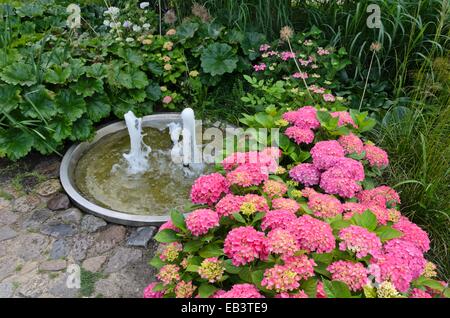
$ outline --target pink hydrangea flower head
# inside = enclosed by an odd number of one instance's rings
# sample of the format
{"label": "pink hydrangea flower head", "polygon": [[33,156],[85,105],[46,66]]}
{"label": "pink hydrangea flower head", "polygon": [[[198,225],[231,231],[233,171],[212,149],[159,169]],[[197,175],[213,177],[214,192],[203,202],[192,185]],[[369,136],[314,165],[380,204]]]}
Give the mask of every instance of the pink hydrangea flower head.
{"label": "pink hydrangea flower head", "polygon": [[324,172],[324,175],[326,172],[327,177],[334,178],[349,178],[355,181],[364,181],[365,177],[364,167],[361,162],[350,158],[343,157],[336,159],[334,165]]}
{"label": "pink hydrangea flower head", "polygon": [[260,72],[265,70],[267,66],[266,65],[265,63],[259,63],[261,64],[253,65],[253,68],[255,72]]}
{"label": "pink hydrangea flower head", "polygon": [[336,99],[334,95],[330,94],[324,94],[323,97],[324,101],[329,102],[334,102]]}
{"label": "pink hydrangea flower head", "polygon": [[294,256],[289,256],[283,255],[282,258],[284,262],[285,266],[291,269],[299,275],[300,275],[300,279],[307,279],[314,276],[314,266],[316,266],[317,265],[313,259],[309,259],[306,255],[302,254],[304,255]]}
{"label": "pink hydrangea flower head", "polygon": [[218,296],[216,292],[215,298],[264,298],[264,296],[260,294],[258,290],[254,285],[250,284],[235,284],[231,289],[231,290],[227,292],[221,293]]}
{"label": "pink hydrangea flower head", "polygon": [[283,292],[276,295],[275,298],[309,298],[307,294],[303,290],[299,290],[298,292],[290,294],[286,292]]}
{"label": "pink hydrangea flower head", "polygon": [[227,216],[229,216],[235,213],[239,212],[241,206],[243,202],[243,198],[244,197],[231,194],[228,194],[220,200],[216,205],[216,211],[220,217]]}
{"label": "pink hydrangea flower head", "polygon": [[179,229],[173,224],[171,220],[170,220],[166,222],[160,226],[159,231],[159,232],[167,229],[172,230],[176,232],[179,232]]}
{"label": "pink hydrangea flower head", "polygon": [[278,181],[272,180],[268,180],[264,182],[263,190],[268,196],[272,198],[277,197],[282,197],[287,191],[288,190],[286,184],[283,183]]}
{"label": "pink hydrangea flower head", "polygon": [[293,74],[292,77],[298,79],[307,79],[309,77],[308,74],[309,73],[303,72],[297,72]]}
{"label": "pink hydrangea flower head", "polygon": [[264,259],[268,256],[267,247],[267,240],[263,232],[259,232],[251,226],[245,226],[232,229],[227,236],[224,243],[224,252],[232,261],[233,265],[237,266],[244,265],[258,259]]}
{"label": "pink hydrangea flower head", "polygon": [[173,98],[169,95],[167,96],[165,96],[162,101],[164,104],[170,104],[173,100]]}
{"label": "pink hydrangea flower head", "polygon": [[300,286],[299,281],[300,279],[300,275],[290,268],[285,265],[281,265],[277,264],[272,268],[266,269],[264,273],[264,277],[260,284],[269,290],[274,290],[277,292],[286,292],[291,291],[296,289]]}
{"label": "pink hydrangea flower head", "polygon": [[281,52],[281,58],[283,61],[287,61],[287,60],[295,58],[295,54],[289,51],[284,51],[286,52]]}
{"label": "pink hydrangea flower head", "polygon": [[410,221],[405,217],[401,217],[399,221],[391,227],[403,233],[403,235],[400,239],[411,243],[415,245],[423,253],[427,252],[430,248],[430,241],[427,233],[418,226]]}
{"label": "pink hydrangea flower head", "polygon": [[164,261],[172,262],[176,260],[178,257],[183,248],[182,244],[178,242],[173,242],[165,245],[160,255],[160,259]]}
{"label": "pink hydrangea flower head", "polygon": [[303,163],[296,166],[289,171],[289,176],[294,180],[301,183],[302,184],[307,187],[312,186],[319,184],[321,174],[319,170],[312,164],[308,163]]}
{"label": "pink hydrangea flower head", "polygon": [[332,251],[336,245],[331,226],[327,223],[314,218],[309,215],[303,215],[293,222],[289,228],[289,229],[296,237],[298,241],[300,249],[318,253],[328,253]]}
{"label": "pink hydrangea flower head", "polygon": [[356,263],[349,261],[345,261],[341,260],[333,263],[326,268],[332,275],[332,279],[334,280],[343,282],[349,286],[352,291],[357,291],[362,289],[368,282],[368,272],[362,263]]}
{"label": "pink hydrangea flower head", "polygon": [[211,257],[213,258],[208,258],[202,261],[202,262],[199,269],[198,270],[198,274],[199,274],[201,278],[208,280],[210,283],[214,283],[221,280],[223,276],[225,269],[223,262],[216,257]]}
{"label": "pink hydrangea flower head", "polygon": [[286,129],[285,134],[286,136],[295,141],[295,143],[300,144],[304,143],[305,144],[309,144],[313,142],[314,138],[314,132],[310,129],[306,128],[302,128],[295,126],[291,126]]}
{"label": "pink hydrangea flower head", "polygon": [[358,127],[355,123],[349,112],[343,111],[339,111],[337,112],[333,112],[329,114],[333,117],[338,117],[338,126],[342,126],[349,125],[353,126],[354,128],[358,128]]}
{"label": "pink hydrangea flower head", "polygon": [[330,168],[335,165],[339,158],[344,157],[345,153],[343,147],[335,140],[330,140],[326,141],[321,141],[316,143],[313,147],[310,152],[313,159],[313,165],[320,170],[325,170]]}
{"label": "pink hydrangea flower head", "polygon": [[273,147],[267,148],[260,152],[255,151],[245,152],[237,152],[230,155],[225,158],[222,162],[222,164],[225,170],[229,171],[241,165],[248,164],[253,164],[258,165],[263,168],[265,167],[269,173],[275,172],[278,167],[278,163],[277,160],[280,156],[280,149]]}
{"label": "pink hydrangea flower head", "polygon": [[375,205],[368,205],[362,204],[364,205],[360,205],[365,208],[362,212],[360,209],[356,209],[352,211],[348,212],[344,214],[344,219],[347,220],[352,218],[355,213],[361,214],[365,211],[368,210],[374,214],[376,218],[379,225],[386,225],[390,218],[390,213],[388,209]]}
{"label": "pink hydrangea flower head", "polygon": [[318,47],[317,52],[317,54],[321,56],[324,55],[329,55],[330,53],[330,51],[326,49],[321,48],[323,47]]}
{"label": "pink hydrangea flower head", "polygon": [[154,287],[159,283],[155,282],[151,282],[144,290],[143,297],[146,298],[163,298],[164,294],[164,292],[162,291],[153,291]]}
{"label": "pink hydrangea flower head", "polygon": [[379,255],[382,246],[381,241],[377,235],[360,226],[351,225],[347,227],[340,230],[339,234],[339,238],[341,241],[339,245],[339,249],[343,251],[348,250],[356,253],[357,258],[363,258],[370,254],[374,256]]}
{"label": "pink hydrangea flower head", "polygon": [[331,218],[335,217],[343,212],[343,209],[340,201],[333,196],[319,193],[309,196],[308,206],[313,212],[315,216],[322,218]]}
{"label": "pink hydrangea flower head", "polygon": [[300,206],[297,201],[287,198],[277,198],[272,200],[272,208],[278,210],[278,209],[290,211],[290,212],[295,213],[299,210]]}
{"label": "pink hydrangea flower head", "polygon": [[272,47],[268,44],[262,44],[260,47],[260,52],[264,52],[271,48]]}
{"label": "pink hydrangea flower head", "polygon": [[388,154],[382,149],[376,146],[372,145],[365,145],[364,148],[365,153],[366,153],[365,157],[368,161],[370,166],[380,168],[384,168],[389,165],[389,163]]}
{"label": "pink hydrangea flower head", "polygon": [[195,236],[200,236],[205,234],[211,229],[219,225],[219,215],[215,211],[208,209],[198,209],[187,215],[186,220],[186,225],[188,230]]}
{"label": "pink hydrangea flower head", "polygon": [[389,207],[387,206],[395,207],[401,203],[400,198],[397,192],[393,189],[388,186],[380,186],[375,188],[361,191],[357,194],[357,198],[361,203],[366,204],[370,204],[370,205],[374,204],[383,207]]}
{"label": "pink hydrangea flower head", "polygon": [[218,201],[223,195],[230,192],[229,187],[229,183],[225,177],[218,173],[213,173],[211,174],[202,176],[197,179],[196,180],[193,185],[190,194],[192,202],[196,204],[205,204],[212,205]]}
{"label": "pink hydrangea flower head", "polygon": [[343,198],[351,198],[355,196],[355,194],[361,190],[361,185],[356,182],[353,178],[344,178],[334,177],[331,172],[325,171],[321,176],[320,186],[326,193],[330,194],[334,194],[338,195]]}
{"label": "pink hydrangea flower head", "polygon": [[432,296],[426,292],[420,289],[416,288],[414,288],[411,293],[409,297],[410,298],[432,298]]}
{"label": "pink hydrangea flower head", "polygon": [[297,218],[292,211],[284,210],[274,210],[267,212],[264,216],[262,220],[261,227],[262,230],[272,230],[280,228],[281,229],[287,229],[290,223],[294,222]]}
{"label": "pink hydrangea flower head", "polygon": [[165,265],[161,268],[156,276],[164,285],[168,285],[174,282],[176,282],[180,280],[180,269],[177,265],[171,264],[167,264],[169,265]]}
{"label": "pink hydrangea flower head", "polygon": [[324,290],[323,283],[322,281],[318,281],[316,291],[316,298],[327,298],[327,296]]}
{"label": "pink hydrangea flower head", "polygon": [[247,203],[252,203],[255,207],[256,211],[262,212],[266,212],[269,211],[269,207],[266,199],[262,196],[254,194],[248,194],[242,197],[242,204]]}
{"label": "pink hydrangea flower head", "polygon": [[271,231],[270,231],[267,237],[267,244],[268,252],[270,253],[284,255],[293,255],[299,248],[295,237],[290,231],[279,228],[277,228]]}
{"label": "pink hydrangea flower head", "polygon": [[355,213],[357,213],[362,214],[366,209],[367,211],[367,206],[363,204],[354,202],[346,202],[342,204],[342,205],[344,212],[348,212],[352,215],[347,218],[349,219]]}
{"label": "pink hydrangea flower head", "polygon": [[357,136],[352,133],[349,134],[340,136],[338,140],[339,144],[343,147],[346,154],[356,154],[361,155],[364,150],[364,145],[361,139]]}
{"label": "pink hydrangea flower head", "polygon": [[320,128],[320,122],[317,117],[317,111],[315,107],[309,106],[305,106],[295,111],[290,111],[283,114],[282,118],[297,127],[304,129],[309,129],[314,130]]}
{"label": "pink hydrangea flower head", "polygon": [[183,281],[179,281],[175,287],[174,291],[176,296],[176,298],[191,298],[194,293],[196,289],[196,286],[193,285],[191,281],[187,282]]}
{"label": "pink hydrangea flower head", "polygon": [[233,185],[233,184],[245,187],[255,186],[260,184],[268,179],[268,172],[267,168],[258,164],[244,164],[239,166],[234,170],[227,173],[226,177],[229,183]]}

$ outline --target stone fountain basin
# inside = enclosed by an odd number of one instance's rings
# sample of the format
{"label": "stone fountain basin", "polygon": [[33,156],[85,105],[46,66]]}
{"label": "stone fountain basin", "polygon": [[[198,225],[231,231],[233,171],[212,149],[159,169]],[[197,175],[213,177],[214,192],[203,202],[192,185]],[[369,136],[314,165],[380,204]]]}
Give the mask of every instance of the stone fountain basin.
{"label": "stone fountain basin", "polygon": [[[124,121],[120,121],[106,126],[98,130],[94,138],[91,142],[84,142],[71,146],[63,158],[60,169],[60,177],[63,188],[76,206],[85,211],[100,217],[110,222],[131,226],[160,225],[170,219],[169,215],[158,216],[144,215],[137,215],[120,212],[100,206],[86,199],[83,195],[77,188],[74,177],[77,164],[81,157],[90,149],[95,146],[100,139],[110,134],[127,129],[126,125]],[[163,114],[153,114],[142,118],[142,127],[146,127],[155,128],[161,130],[166,128],[170,122],[181,123],[182,121],[180,113],[165,113]]]}

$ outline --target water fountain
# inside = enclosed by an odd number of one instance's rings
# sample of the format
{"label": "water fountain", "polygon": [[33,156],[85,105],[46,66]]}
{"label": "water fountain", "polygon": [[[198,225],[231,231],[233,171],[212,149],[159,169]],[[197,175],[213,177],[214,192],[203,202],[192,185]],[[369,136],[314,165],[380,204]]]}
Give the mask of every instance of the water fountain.
{"label": "water fountain", "polygon": [[61,180],[63,187],[74,203],[82,209],[116,223],[139,226],[153,224],[160,224],[168,219],[169,211],[174,208],[181,210],[188,204],[190,187],[196,178],[207,169],[201,162],[201,149],[197,144],[195,119],[193,109],[187,108],[181,113],[156,114],[137,119],[131,111],[125,115],[125,122],[114,123],[98,130],[94,139],[90,142],[85,142],[72,146],[64,156],[61,166]]}

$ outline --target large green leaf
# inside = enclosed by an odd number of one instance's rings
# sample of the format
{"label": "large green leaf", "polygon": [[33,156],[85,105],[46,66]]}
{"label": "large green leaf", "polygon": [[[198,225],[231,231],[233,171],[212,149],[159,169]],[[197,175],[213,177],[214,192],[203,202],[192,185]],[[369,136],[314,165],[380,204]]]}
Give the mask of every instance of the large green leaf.
{"label": "large green leaf", "polygon": [[19,105],[23,112],[22,115],[33,118],[39,118],[43,120],[49,119],[55,115],[57,111],[54,101],[54,93],[48,90],[43,86],[37,86],[23,95],[25,101]]}
{"label": "large green leaf", "polygon": [[32,135],[25,131],[17,129],[11,129],[3,133],[0,134],[0,157],[5,156],[12,160],[16,160],[24,156],[29,153],[34,143],[34,139]]}
{"label": "large green leaf", "polygon": [[52,128],[53,134],[52,136],[55,141],[60,142],[71,135],[72,129],[72,121],[65,117],[60,116],[54,119],[53,119],[51,124],[50,125],[51,130]]}
{"label": "large green leaf", "polygon": [[2,80],[9,84],[17,85],[17,84],[26,86],[30,86],[36,83],[37,79],[36,78],[36,74],[34,70],[32,65],[28,64],[18,63],[6,66],[0,74]]}
{"label": "large green leaf", "polygon": [[221,43],[215,43],[211,44],[204,49],[201,56],[201,65],[204,71],[214,76],[218,75],[222,75],[226,73],[232,73],[236,69],[237,65],[238,59],[234,53],[232,47],[227,44]]}
{"label": "large green leaf", "polygon": [[87,140],[91,135],[93,131],[92,123],[93,122],[85,118],[81,118],[79,119],[73,123],[72,136],[71,134],[70,139],[75,140],[81,140],[79,141]]}
{"label": "large green leaf", "polygon": [[117,50],[117,55],[121,57],[128,63],[130,63],[136,66],[141,66],[143,63],[140,53],[129,48],[125,48],[121,47]]}
{"label": "large green leaf", "polygon": [[206,246],[199,251],[199,255],[204,258],[217,257],[223,255],[223,250],[219,245],[215,244],[210,244]]}
{"label": "large green leaf", "polygon": [[101,79],[107,76],[107,74],[106,67],[101,63],[96,63],[86,67],[86,75],[89,77],[100,79]]}
{"label": "large green leaf", "polygon": [[63,67],[60,65],[55,65],[51,68],[47,70],[44,77],[45,79],[48,83],[57,84],[61,84],[65,83],[71,74],[71,68],[69,67]]}
{"label": "large green leaf", "polygon": [[259,56],[259,49],[260,45],[266,42],[266,39],[264,35],[260,33],[254,32],[246,32],[243,38],[240,42],[242,48],[245,54],[248,55],[249,59],[252,60]]}
{"label": "large green leaf", "polygon": [[99,79],[92,78],[88,78],[82,77],[84,78],[80,78],[77,82],[72,85],[72,87],[78,95],[83,95],[81,96],[86,97],[91,96],[95,94],[95,92],[102,93],[103,91],[103,81]]}
{"label": "large green leaf", "polygon": [[375,215],[369,210],[367,210],[361,214],[355,213],[351,219],[352,222],[357,225],[366,228],[371,231],[375,230],[375,229],[377,225],[377,219]]}
{"label": "large green leaf", "polygon": [[192,22],[183,22],[177,29],[177,35],[181,40],[182,44],[183,43],[187,40],[193,37],[195,33],[198,29],[199,28],[199,24]]}
{"label": "large green leaf", "polygon": [[175,231],[169,229],[165,229],[161,231],[160,231],[156,234],[154,238],[157,242],[164,243],[169,243],[178,241],[178,238]]}
{"label": "large green leaf", "polygon": [[3,112],[7,113],[16,108],[18,104],[21,100],[20,94],[20,90],[16,87],[11,85],[0,85],[0,113]]}
{"label": "large green leaf", "polygon": [[64,89],[59,92],[56,98],[56,102],[58,107],[58,112],[70,120],[70,121],[74,121],[80,118],[86,111],[86,105],[84,99],[76,94],[72,90]]}
{"label": "large green leaf", "polygon": [[100,95],[86,100],[87,115],[93,122],[97,122],[103,118],[108,117],[111,111],[111,107],[110,102],[106,96],[102,95]]}

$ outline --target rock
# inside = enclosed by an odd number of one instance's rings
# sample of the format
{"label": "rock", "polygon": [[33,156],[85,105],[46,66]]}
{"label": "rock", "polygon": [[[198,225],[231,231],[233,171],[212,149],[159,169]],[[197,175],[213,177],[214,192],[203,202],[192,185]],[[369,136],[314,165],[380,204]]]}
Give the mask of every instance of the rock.
{"label": "rock", "polygon": [[19,198],[15,200],[13,206],[13,210],[22,213],[26,213],[31,211],[38,207],[41,202],[40,198],[38,196],[34,195],[27,195]]}
{"label": "rock", "polygon": [[88,249],[93,245],[94,241],[95,240],[91,237],[87,236],[76,236],[74,240],[74,244],[71,251],[70,255],[74,258],[75,261],[81,261],[85,259],[87,254]]}
{"label": "rock", "polygon": [[53,297],[60,298],[74,298],[78,297],[79,289],[75,288],[69,288],[69,287],[67,283],[70,273],[64,273],[57,278],[57,280],[51,283],[49,288],[49,292]]}
{"label": "rock", "polygon": [[43,294],[47,293],[50,280],[47,274],[43,275],[35,275],[26,280],[22,285],[21,283],[17,291],[22,297],[36,298]]}
{"label": "rock", "polygon": [[103,219],[102,219],[92,215],[89,214],[84,216],[81,222],[81,228],[83,231],[91,233],[96,231],[108,225],[107,224]]}
{"label": "rock", "polygon": [[8,298],[12,297],[12,296],[14,292],[13,284],[10,282],[6,283],[0,283],[0,298]]}
{"label": "rock", "polygon": [[70,208],[68,209],[62,213],[61,218],[62,221],[66,223],[70,223],[79,224],[81,220],[83,215],[81,211],[79,209],[75,208]]}
{"label": "rock", "polygon": [[0,211],[2,210],[6,210],[10,208],[11,206],[11,201],[6,199],[2,197],[0,197]]}
{"label": "rock", "polygon": [[12,229],[8,226],[5,226],[0,228],[0,242],[3,241],[16,237],[18,234],[17,232]]}
{"label": "rock", "polygon": [[47,202],[47,207],[52,210],[64,210],[69,208],[70,206],[70,201],[67,195],[62,193],[58,193],[53,195],[51,199]]}
{"label": "rock", "polygon": [[106,279],[101,279],[95,283],[95,292],[94,296],[100,294],[107,298],[116,298],[120,297],[127,298],[142,298],[142,291],[144,287],[140,286],[139,282],[134,279],[129,275],[122,273],[114,273],[105,278]]}
{"label": "rock", "polygon": [[147,247],[149,241],[151,240],[157,229],[156,227],[150,226],[148,227],[142,227],[138,228],[131,234],[127,240],[127,246]]}
{"label": "rock", "polygon": [[48,225],[44,225],[41,229],[41,233],[43,234],[52,236],[56,238],[62,238],[75,235],[77,233],[77,229],[74,225],[68,224],[46,224]]}
{"label": "rock", "polygon": [[28,219],[23,222],[22,227],[23,229],[37,230],[41,227],[43,223],[49,219],[50,217],[54,215],[54,214],[55,213],[48,209],[41,209],[34,212],[33,213]]}
{"label": "rock", "polygon": [[90,272],[99,272],[102,266],[105,262],[107,258],[106,256],[96,256],[98,257],[93,257],[85,260],[82,264],[82,267],[86,270]]}
{"label": "rock", "polygon": [[42,162],[37,165],[36,166],[34,170],[41,174],[46,176],[50,178],[55,178],[59,177],[60,162],[56,160],[48,160]]}
{"label": "rock", "polygon": [[18,215],[12,211],[6,210],[1,211],[1,208],[0,211],[0,224],[3,225],[10,225],[16,222],[18,218]]}
{"label": "rock", "polygon": [[45,252],[49,244],[49,238],[37,233],[32,233],[23,235],[23,234],[14,240],[14,246],[10,250],[15,254],[22,258],[26,261],[31,260],[35,260],[39,258],[43,258]]}
{"label": "rock", "polygon": [[50,258],[53,259],[59,259],[63,258],[67,256],[70,250],[70,247],[68,242],[63,239],[58,239],[53,243],[52,248],[50,252]]}
{"label": "rock", "polygon": [[0,259],[0,281],[7,277],[11,276],[11,275],[15,274],[17,266],[20,264],[20,260],[18,258],[14,257],[5,257],[2,259]]}
{"label": "rock", "polygon": [[92,256],[105,253],[113,248],[118,244],[124,240],[126,235],[126,229],[124,226],[112,225],[106,229],[101,232],[96,240],[95,245],[92,250]]}
{"label": "rock", "polygon": [[51,260],[41,263],[39,266],[39,270],[44,271],[60,271],[66,268],[67,266],[67,264],[65,260]]}
{"label": "rock", "polygon": [[51,179],[37,185],[35,189],[36,192],[40,195],[46,197],[53,195],[61,191],[62,187],[58,179]]}
{"label": "rock", "polygon": [[107,273],[111,273],[116,272],[120,270],[130,264],[134,263],[138,261],[142,258],[142,251],[134,249],[129,248],[119,247],[115,254],[112,256],[106,266],[105,271]]}

